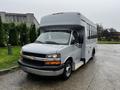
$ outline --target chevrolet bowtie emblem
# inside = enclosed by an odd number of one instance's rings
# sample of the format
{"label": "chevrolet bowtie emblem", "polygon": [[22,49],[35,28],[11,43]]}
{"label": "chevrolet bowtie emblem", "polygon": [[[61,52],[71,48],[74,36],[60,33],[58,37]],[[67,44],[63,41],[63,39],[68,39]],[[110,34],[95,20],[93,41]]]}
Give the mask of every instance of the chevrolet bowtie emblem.
{"label": "chevrolet bowtie emblem", "polygon": [[36,58],[34,56],[30,56],[30,59],[33,60]]}
{"label": "chevrolet bowtie emblem", "polygon": [[29,59],[34,60],[36,58],[33,56],[24,56],[24,57]]}

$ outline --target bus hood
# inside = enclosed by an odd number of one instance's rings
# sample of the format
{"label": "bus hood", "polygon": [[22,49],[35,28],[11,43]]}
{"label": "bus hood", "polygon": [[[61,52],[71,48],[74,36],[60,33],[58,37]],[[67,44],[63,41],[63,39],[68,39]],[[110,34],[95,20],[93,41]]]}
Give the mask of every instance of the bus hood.
{"label": "bus hood", "polygon": [[22,47],[22,51],[25,52],[38,53],[42,54],[46,54],[59,53],[60,50],[68,46],[66,45],[59,45],[47,44],[33,43],[29,44],[28,44]]}

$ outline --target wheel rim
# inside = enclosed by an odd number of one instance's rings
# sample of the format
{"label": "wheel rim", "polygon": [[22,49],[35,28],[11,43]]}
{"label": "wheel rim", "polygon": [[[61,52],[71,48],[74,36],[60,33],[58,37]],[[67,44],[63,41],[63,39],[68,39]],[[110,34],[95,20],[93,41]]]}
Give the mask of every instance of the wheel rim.
{"label": "wheel rim", "polygon": [[69,64],[67,64],[66,69],[66,75],[68,78],[71,74],[71,65]]}

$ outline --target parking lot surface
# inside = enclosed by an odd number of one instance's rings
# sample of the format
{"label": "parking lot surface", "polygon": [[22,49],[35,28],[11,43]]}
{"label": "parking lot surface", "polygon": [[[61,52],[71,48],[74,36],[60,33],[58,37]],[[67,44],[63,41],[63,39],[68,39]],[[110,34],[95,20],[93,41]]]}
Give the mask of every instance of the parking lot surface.
{"label": "parking lot surface", "polygon": [[71,77],[66,81],[61,80],[61,78],[59,77],[41,77],[37,76],[31,77],[21,70],[16,70],[18,71],[13,72],[3,75],[0,76],[0,90],[120,90],[120,44],[115,45],[113,44],[109,45],[101,44],[102,45],[97,45],[97,49],[95,58],[92,60],[91,60],[85,65],[79,68],[77,71],[73,72]]}

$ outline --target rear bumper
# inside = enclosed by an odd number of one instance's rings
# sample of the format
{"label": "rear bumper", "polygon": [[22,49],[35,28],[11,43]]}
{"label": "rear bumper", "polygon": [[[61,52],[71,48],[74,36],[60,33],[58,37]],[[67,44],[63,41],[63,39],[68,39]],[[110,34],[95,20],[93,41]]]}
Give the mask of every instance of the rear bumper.
{"label": "rear bumper", "polygon": [[37,74],[35,75],[48,76],[56,76],[61,75],[64,71],[64,65],[57,66],[51,67],[53,66],[45,66],[39,67],[28,65],[20,61],[18,61],[19,64],[23,71],[30,73]]}

